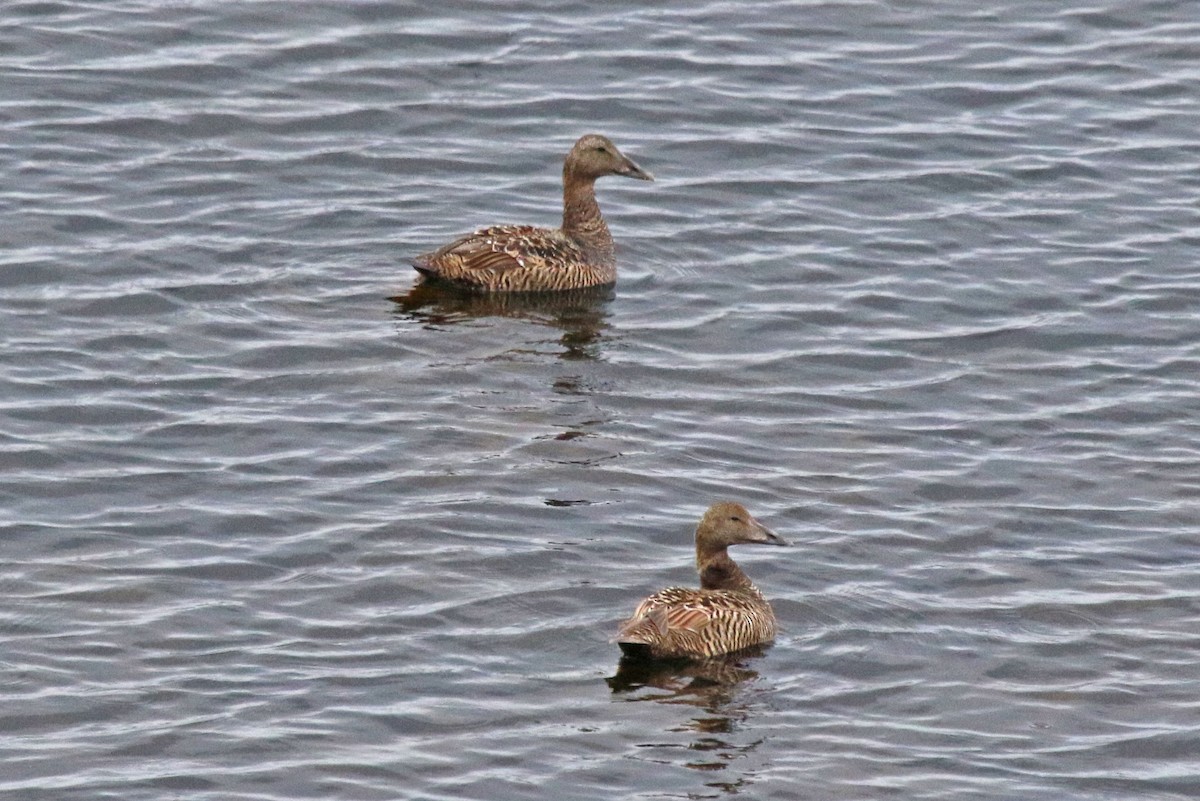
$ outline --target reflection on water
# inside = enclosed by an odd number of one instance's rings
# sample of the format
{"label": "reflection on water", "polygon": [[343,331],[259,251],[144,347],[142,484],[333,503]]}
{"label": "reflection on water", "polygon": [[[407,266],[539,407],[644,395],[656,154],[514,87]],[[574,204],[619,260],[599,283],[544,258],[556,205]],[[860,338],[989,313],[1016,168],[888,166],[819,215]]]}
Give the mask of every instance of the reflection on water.
{"label": "reflection on water", "polygon": [[599,345],[608,326],[608,305],[615,295],[613,285],[560,292],[530,293],[474,293],[436,282],[418,282],[407,294],[390,298],[397,304],[397,314],[429,328],[438,328],[484,317],[504,317],[527,320],[559,329],[563,332],[559,341],[563,348],[559,358],[566,360],[594,360],[599,358]]}
{"label": "reflection on water", "polygon": [[[494,428],[499,413],[508,439],[506,449],[483,457],[509,469],[546,469],[547,492],[541,502],[550,507],[586,506],[599,501],[595,494],[603,491],[595,482],[574,472],[612,462],[622,456],[620,442],[603,432],[614,417],[607,405],[607,384],[596,372],[614,336],[609,318],[613,286],[547,293],[475,293],[438,282],[419,282],[404,295],[391,298],[402,335],[419,334],[425,339],[449,339],[449,346],[432,345],[440,362],[426,375],[436,375],[444,353],[454,353],[449,371],[465,388],[447,381],[446,402],[453,405],[456,423],[442,421],[439,425],[460,427],[468,441],[479,424]],[[474,385],[476,370],[484,375],[497,363],[513,363],[507,387],[484,390]],[[486,392],[486,402],[478,405],[475,401],[478,392]]]}
{"label": "reflection on water", "polygon": [[671,703],[683,702],[704,706],[729,703],[740,684],[757,677],[758,673],[746,665],[749,660],[764,655],[767,646],[757,645],[733,653],[702,660],[676,659],[655,659],[622,655],[615,674],[605,680],[614,693],[624,693],[647,688],[666,691],[667,695],[652,693],[632,700],[654,700]]}
{"label": "reflection on water", "polygon": [[[751,715],[751,708],[738,700],[744,684],[759,677],[759,673],[747,665],[748,661],[765,653],[766,647],[756,646],[735,653],[704,660],[655,660],[622,656],[615,675],[605,679],[613,694],[632,702],[645,701],[698,707],[704,712],[682,723],[672,731],[693,733],[684,766],[699,771],[725,771],[753,751],[764,741],[760,738],[749,742],[736,742],[733,737]],[[722,775],[723,781],[707,781],[704,785],[733,795],[747,788],[754,777]],[[650,743],[647,748],[661,747],[656,743]]]}

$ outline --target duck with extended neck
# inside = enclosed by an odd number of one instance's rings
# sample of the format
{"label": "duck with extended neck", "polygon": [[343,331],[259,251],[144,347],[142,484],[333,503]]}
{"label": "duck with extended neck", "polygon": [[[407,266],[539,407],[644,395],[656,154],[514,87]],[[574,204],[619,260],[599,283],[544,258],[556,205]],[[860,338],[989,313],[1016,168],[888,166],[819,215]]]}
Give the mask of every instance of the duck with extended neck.
{"label": "duck with extended neck", "polygon": [[566,290],[611,284],[616,280],[615,252],[612,238],[595,198],[594,183],[599,176],[616,175],[650,181],[654,178],[625,155],[606,137],[589,133],[578,140],[563,162],[563,219],[561,228],[551,229],[522,225],[502,225],[482,229],[413,259],[413,267],[426,278],[473,290],[490,292]]}

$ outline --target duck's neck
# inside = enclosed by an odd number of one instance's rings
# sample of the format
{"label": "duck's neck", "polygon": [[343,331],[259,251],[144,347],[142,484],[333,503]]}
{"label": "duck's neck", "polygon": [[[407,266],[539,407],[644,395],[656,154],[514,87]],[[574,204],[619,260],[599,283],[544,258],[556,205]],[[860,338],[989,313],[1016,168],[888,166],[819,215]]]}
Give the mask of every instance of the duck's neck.
{"label": "duck's neck", "polygon": [[613,240],[595,198],[593,178],[579,176],[564,168],[563,180],[564,190],[563,232],[583,248],[593,264],[610,264],[614,262]]}
{"label": "duck's neck", "polygon": [[700,577],[701,589],[742,591],[759,594],[758,590],[749,578],[729,556],[725,548],[715,551],[697,553],[697,567]]}

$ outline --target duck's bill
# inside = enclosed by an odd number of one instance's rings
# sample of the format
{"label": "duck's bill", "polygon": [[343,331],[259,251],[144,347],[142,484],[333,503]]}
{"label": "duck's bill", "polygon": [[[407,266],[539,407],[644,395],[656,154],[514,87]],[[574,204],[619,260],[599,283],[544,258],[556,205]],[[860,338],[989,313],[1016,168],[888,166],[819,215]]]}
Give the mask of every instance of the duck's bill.
{"label": "duck's bill", "polygon": [[781,546],[788,546],[789,542],[771,529],[755,520],[753,522],[758,537],[755,541],[760,543]]}
{"label": "duck's bill", "polygon": [[624,163],[618,171],[617,174],[627,177],[632,178],[649,181],[654,181],[653,175],[647,171],[643,169],[632,160],[626,157]]}

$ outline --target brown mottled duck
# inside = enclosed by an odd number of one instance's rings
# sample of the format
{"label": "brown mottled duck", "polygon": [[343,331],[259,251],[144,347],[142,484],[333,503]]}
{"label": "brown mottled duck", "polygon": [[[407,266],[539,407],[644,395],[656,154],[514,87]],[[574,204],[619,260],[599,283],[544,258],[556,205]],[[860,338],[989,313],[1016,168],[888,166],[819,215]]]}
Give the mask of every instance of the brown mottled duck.
{"label": "brown mottled duck", "polygon": [[613,240],[595,198],[594,183],[599,176],[616,175],[650,181],[654,177],[620,152],[608,138],[591,133],[580,138],[565,159],[563,170],[563,218],[561,228],[552,229],[521,225],[490,226],[460,238],[432,252],[416,257],[412,263],[417,271],[429,278],[477,291],[493,292],[566,290],[611,284],[617,279]]}
{"label": "brown mottled duck", "polygon": [[786,541],[758,521],[739,503],[723,502],[712,505],[705,513],[696,530],[696,563],[700,578],[700,589],[673,587],[657,592],[641,602],[630,619],[622,625],[615,639],[626,655],[659,658],[706,658],[770,642],[775,638],[776,622],[770,603],[727,553],[728,546],[745,543],[787,545]]}

